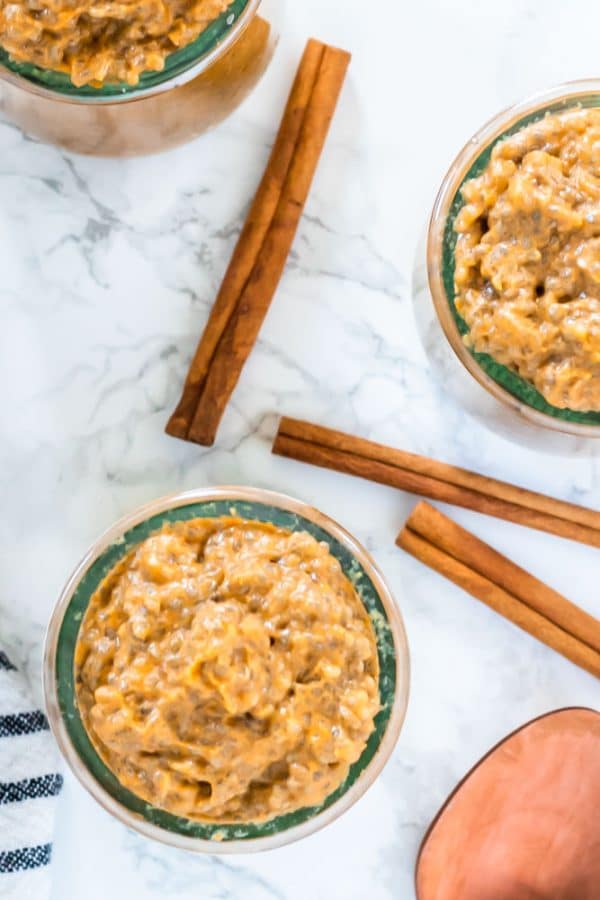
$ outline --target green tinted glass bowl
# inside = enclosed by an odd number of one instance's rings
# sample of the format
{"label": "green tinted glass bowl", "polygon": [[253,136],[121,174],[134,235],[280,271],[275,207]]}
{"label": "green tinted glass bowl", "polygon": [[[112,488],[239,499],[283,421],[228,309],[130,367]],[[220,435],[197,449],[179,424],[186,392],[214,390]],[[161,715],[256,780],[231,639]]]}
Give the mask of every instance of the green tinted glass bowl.
{"label": "green tinted glass bowl", "polygon": [[[226,487],[201,489],[157,500],[116,523],[88,552],[67,583],[53,613],[47,633],[44,664],[44,688],[49,721],[63,755],[80,782],[104,808],[128,826],[145,835],[180,848],[212,853],[231,853],[270,849],[299,839],[330,823],[356,802],[379,775],[398,738],[407,707],[409,683],[408,649],[402,618],[390,592],[370,556],[352,536],[332,520],[303,502],[260,489]],[[305,808],[264,822],[220,825],[203,823],[182,818],[155,807],[125,789],[100,758],[86,733],[76,704],[74,676],[74,652],[81,622],[92,595],[104,577],[129,550],[166,522],[234,514],[246,519],[266,521],[288,529],[306,531],[327,544],[354,585],[374,625],[380,668],[379,688],[381,707],[375,721],[375,728],[359,760],[352,767],[345,782],[317,808]]]}
{"label": "green tinted glass bowl", "polygon": [[150,154],[173,148],[196,138],[213,128],[234,112],[256,86],[269,66],[277,46],[284,18],[285,0],[228,0],[228,8],[204,30],[195,41],[169,55],[161,72],[143,72],[138,85],[108,83],[99,88],[87,85],[75,88],[68,75],[13,61],[0,50],[0,105],[6,118],[12,121],[28,136],[65,148],[71,152],[102,156],[127,157]]}
{"label": "green tinted glass bowl", "polygon": [[0,47],[0,66],[41,89],[47,89],[66,98],[85,101],[94,100],[98,102],[142,96],[160,89],[166,83],[180,83],[194,76],[196,65],[201,61],[204,68],[208,65],[216,51],[223,54],[229,42],[235,38],[239,29],[256,12],[257,0],[233,0],[226,10],[201,33],[196,40],[166,57],[164,70],[143,72],[136,86],[125,83],[108,83],[99,88],[88,85],[76,87],[66,73],[41,68],[34,65],[13,60],[5,50]]}
{"label": "green tinted glass bowl", "polygon": [[524,418],[539,426],[583,437],[600,437],[600,412],[585,412],[559,408],[549,404],[533,385],[487,354],[474,351],[466,346],[464,339],[469,327],[456,309],[454,283],[456,235],[454,228],[456,218],[464,203],[460,190],[465,182],[481,173],[488,163],[493,149],[497,142],[550,113],[556,113],[576,106],[587,107],[600,107],[600,80],[568,83],[536,95],[501,113],[484,126],[461,151],[448,172],[438,194],[430,221],[427,239],[427,275],[431,294],[438,318],[446,337],[459,360],[481,385],[499,401],[515,410]]}

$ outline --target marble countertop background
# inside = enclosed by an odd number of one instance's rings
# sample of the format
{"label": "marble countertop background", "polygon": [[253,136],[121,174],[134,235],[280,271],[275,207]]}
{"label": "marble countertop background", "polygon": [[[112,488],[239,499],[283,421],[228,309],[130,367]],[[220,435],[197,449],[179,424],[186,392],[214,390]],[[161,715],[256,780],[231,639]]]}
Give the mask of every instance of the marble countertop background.
{"label": "marble countertop background", "polygon": [[[491,745],[525,721],[557,707],[599,704],[598,683],[396,549],[393,540],[415,500],[405,494],[270,456],[270,444],[279,412],[305,417],[597,507],[600,503],[599,461],[582,456],[562,458],[536,454],[495,436],[456,408],[431,376],[414,324],[409,287],[415,248],[441,178],[456,151],[479,125],[502,107],[554,82],[597,74],[599,12],[585,0],[506,0],[501,4],[474,4],[466,0],[426,0],[410,5],[383,0],[372,13],[359,0],[288,0],[286,29],[275,60],[260,87],[238,113],[211,135],[167,155],[126,162],[75,157],[30,140],[0,116],[0,372],[3,389],[0,435],[2,586],[0,609],[2,634],[37,683],[44,627],[64,580],[93,539],[117,517],[159,494],[211,483],[253,484],[293,493],[332,514],[369,547],[391,583],[406,622],[412,657],[412,689],[408,718],[393,757],[375,787],[336,824],[297,845],[267,854],[229,859],[196,857],[151,844],[111,820],[69,776],[60,806],[54,870],[56,900],[156,900],[167,897],[182,900],[364,900],[412,899],[416,851],[431,818],[454,785]],[[309,34],[349,48],[355,53],[351,71],[285,276],[212,450],[171,440],[162,432],[266,159],[298,58]],[[598,610],[598,551],[461,511],[453,511],[458,520],[589,610]]]}

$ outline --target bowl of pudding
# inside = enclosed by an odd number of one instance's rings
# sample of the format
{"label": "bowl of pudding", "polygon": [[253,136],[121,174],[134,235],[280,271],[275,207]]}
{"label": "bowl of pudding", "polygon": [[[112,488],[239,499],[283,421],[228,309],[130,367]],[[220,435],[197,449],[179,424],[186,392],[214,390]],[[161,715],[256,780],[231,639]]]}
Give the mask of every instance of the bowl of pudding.
{"label": "bowl of pudding", "polygon": [[48,716],[61,751],[78,779],[103,807],[135,831],[181,848],[214,853],[232,853],[274,848],[304,837],[336,819],[366,791],[384,766],[397,740],[407,708],[409,670],[407,645],[401,615],[386,584],[366,551],[340,526],[305,503],[263,490],[227,487],[202,489],[158,500],[118,522],[90,550],[67,583],[50,620],[45,650],[44,679]]}
{"label": "bowl of pudding", "polygon": [[516,427],[516,423],[545,430],[549,444],[551,431],[584,438],[600,437],[600,90],[600,81],[567,84],[530,98],[495,117],[469,141],[452,164],[439,191],[428,228],[424,266],[416,271],[414,290],[416,316],[425,346],[446,386],[462,404],[488,423]]}
{"label": "bowl of pudding", "polygon": [[41,11],[25,0],[15,0],[0,7],[0,109],[27,134],[78,153],[109,156],[136,156],[168,149],[197,137],[227,117],[254,88],[270,62],[278,41],[283,0],[164,0],[160,3],[97,3],[85,0],[74,6],[69,0],[45,0]]}

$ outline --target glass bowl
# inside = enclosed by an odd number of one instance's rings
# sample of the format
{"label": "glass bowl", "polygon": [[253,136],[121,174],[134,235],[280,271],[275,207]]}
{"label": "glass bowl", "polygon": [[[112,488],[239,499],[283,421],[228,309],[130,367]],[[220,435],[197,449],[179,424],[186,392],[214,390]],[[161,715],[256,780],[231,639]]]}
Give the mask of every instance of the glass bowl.
{"label": "glass bowl", "polygon": [[195,138],[227,117],[253,89],[271,61],[278,39],[284,0],[232,0],[228,8],[191,43],[167,56],[163,71],[142,73],[136,86],[123,83],[107,84],[99,88],[88,85],[75,87],[67,74],[13,61],[0,47],[0,109],[28,134],[78,153],[112,156],[144,155],[173,147]]}
{"label": "glass bowl", "polygon": [[[253,488],[219,487],[200,489],[166,497],[146,505],[114,524],[88,551],[65,586],[52,615],[47,633],[44,657],[44,690],[49,721],[63,756],[80,782],[107,811],[136,832],[182,849],[219,854],[228,854],[272,849],[305,837],[335,820],[362,796],[380,773],[397,741],[407,708],[409,685],[409,661],[407,641],[401,615],[383,578],[366,550],[340,525],[307,504],[273,492]],[[269,522],[293,530],[305,530],[326,543],[355,587],[370,616],[376,636],[380,669],[379,687],[382,707],[375,720],[376,726],[359,760],[353,765],[345,782],[317,808],[305,808],[264,822],[218,825],[184,819],[152,806],[123,787],[97,754],[82,724],[75,696],[74,673],[74,651],[83,615],[98,584],[128,550],[167,521],[235,514],[243,518]]]}
{"label": "glass bowl", "polygon": [[599,450],[594,440],[600,436],[600,413],[565,410],[550,406],[532,385],[488,355],[471,351],[463,340],[468,327],[457,311],[454,302],[454,252],[456,236],[452,226],[464,202],[460,192],[464,182],[481,173],[488,163],[492,149],[498,141],[550,113],[556,113],[575,106],[588,107],[600,106],[600,80],[584,80],[565,84],[537,94],[499,114],[486,124],[462,149],[446,174],[434,205],[427,233],[418,250],[413,283],[413,299],[418,329],[434,370],[442,381],[446,390],[464,407],[482,422],[503,435],[535,448],[560,451],[576,449]]}

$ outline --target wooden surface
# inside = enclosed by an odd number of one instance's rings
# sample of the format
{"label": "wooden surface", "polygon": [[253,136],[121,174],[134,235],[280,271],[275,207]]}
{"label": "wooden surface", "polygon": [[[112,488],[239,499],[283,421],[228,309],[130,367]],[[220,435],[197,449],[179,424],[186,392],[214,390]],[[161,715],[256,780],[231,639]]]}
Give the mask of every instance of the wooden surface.
{"label": "wooden surface", "polygon": [[597,900],[600,896],[600,713],[585,709],[566,709],[537,719],[506,739],[486,756],[461,784],[437,816],[421,848],[416,870],[417,900]]}

